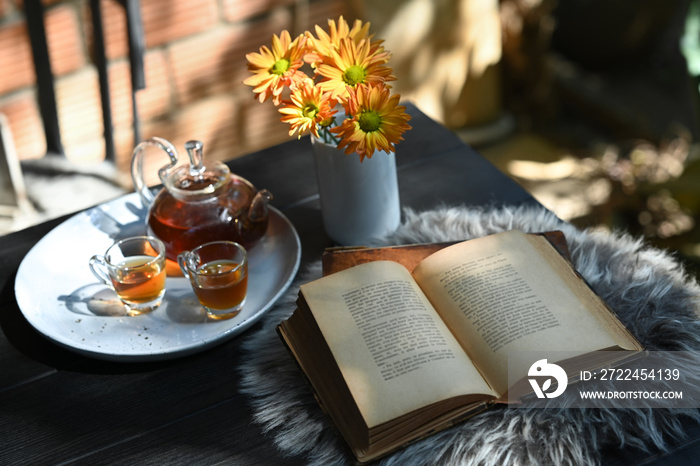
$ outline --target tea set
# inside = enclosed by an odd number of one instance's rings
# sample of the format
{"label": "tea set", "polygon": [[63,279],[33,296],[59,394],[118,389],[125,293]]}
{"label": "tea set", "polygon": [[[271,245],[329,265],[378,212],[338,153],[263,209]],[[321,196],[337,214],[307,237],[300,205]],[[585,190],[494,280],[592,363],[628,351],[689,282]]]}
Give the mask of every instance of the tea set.
{"label": "tea set", "polygon": [[[165,287],[164,272],[166,259],[177,262],[183,275],[188,278],[197,297],[210,318],[217,320],[228,319],[238,314],[245,301],[247,285],[247,251],[266,234],[268,223],[268,204],[273,195],[265,189],[258,190],[247,180],[232,173],[226,165],[217,161],[204,162],[202,141],[192,140],[184,143],[190,163],[179,164],[178,152],[172,143],[162,138],[154,137],[137,144],[132,155],[131,173],[135,189],[148,209],[146,224],[147,235],[118,241],[102,255],[95,255],[90,260],[90,269],[99,280],[115,290],[130,315],[137,315],[152,311],[160,304]],[[155,146],[167,154],[170,162],[157,171],[163,187],[155,196],[146,183],[143,169],[145,148]],[[144,304],[141,289],[150,292],[148,303]],[[125,244],[132,245],[127,253],[124,248]]]}

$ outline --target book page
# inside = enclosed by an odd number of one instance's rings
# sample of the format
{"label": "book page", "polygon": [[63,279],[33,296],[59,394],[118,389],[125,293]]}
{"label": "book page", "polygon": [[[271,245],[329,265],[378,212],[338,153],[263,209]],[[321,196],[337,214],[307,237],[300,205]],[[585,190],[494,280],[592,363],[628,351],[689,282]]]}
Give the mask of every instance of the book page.
{"label": "book page", "polygon": [[[515,230],[461,243],[442,250],[425,259],[414,271],[414,276],[444,320],[487,379],[498,393],[506,393],[508,382],[508,360],[510,352],[511,362],[525,351],[543,350],[587,352],[616,346],[618,342],[597,317],[589,311],[581,298],[538,252],[524,233]],[[522,376],[526,375],[532,361],[522,361]]]}
{"label": "book page", "polygon": [[464,394],[494,394],[430,304],[407,270],[399,264],[386,261],[377,261],[339,272],[301,286],[301,292],[319,327],[367,424],[370,428],[430,404]]}

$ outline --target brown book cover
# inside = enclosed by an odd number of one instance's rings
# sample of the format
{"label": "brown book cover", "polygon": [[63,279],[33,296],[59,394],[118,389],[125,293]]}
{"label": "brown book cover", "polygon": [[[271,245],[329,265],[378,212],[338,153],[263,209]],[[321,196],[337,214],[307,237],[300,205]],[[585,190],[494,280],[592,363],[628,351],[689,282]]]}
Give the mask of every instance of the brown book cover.
{"label": "brown book cover", "polygon": [[[324,276],[364,263],[380,260],[390,260],[400,263],[410,271],[414,269],[420,261],[439,250],[462,241],[414,244],[383,247],[343,247],[327,248],[322,255],[322,271]],[[570,260],[570,255],[564,233],[558,230],[534,234],[543,235],[565,259]]]}

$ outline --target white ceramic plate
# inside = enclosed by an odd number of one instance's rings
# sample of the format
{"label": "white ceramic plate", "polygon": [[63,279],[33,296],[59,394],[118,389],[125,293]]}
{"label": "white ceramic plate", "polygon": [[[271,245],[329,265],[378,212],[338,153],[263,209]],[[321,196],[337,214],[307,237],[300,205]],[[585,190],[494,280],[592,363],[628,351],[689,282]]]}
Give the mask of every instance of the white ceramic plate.
{"label": "white ceramic plate", "polygon": [[177,357],[203,350],[241,333],[259,320],[289,286],[300,266],[301,248],[297,232],[287,218],[276,209],[271,208],[268,232],[249,252],[249,291],[244,307],[236,317],[223,321],[208,321],[185,277],[167,277],[165,298],[160,307],[148,314],[134,317],[127,316],[115,293],[98,281],[89,270],[88,261],[93,254],[103,254],[116,239],[144,234],[146,210],[142,208],[138,194],[132,193],[73,216],[50,232],[33,247],[20,264],[15,285],[16,298],[20,309],[31,325],[48,338],[69,349],[100,359],[127,361],[158,360]]}

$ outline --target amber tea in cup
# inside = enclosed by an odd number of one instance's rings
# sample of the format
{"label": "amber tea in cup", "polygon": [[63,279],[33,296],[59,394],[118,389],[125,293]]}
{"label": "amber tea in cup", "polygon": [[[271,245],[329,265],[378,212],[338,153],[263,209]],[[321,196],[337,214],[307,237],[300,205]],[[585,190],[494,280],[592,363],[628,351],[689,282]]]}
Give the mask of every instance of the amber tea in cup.
{"label": "amber tea in cup", "polygon": [[102,256],[98,255],[93,256],[89,262],[90,269],[97,278],[115,291],[120,299],[127,306],[127,314],[136,315],[150,312],[160,305],[165,292],[166,273],[165,268],[165,246],[159,239],[149,236],[141,236],[123,239],[112,245]]}
{"label": "amber tea in cup", "polygon": [[245,248],[238,243],[227,241],[215,241],[200,246],[190,251],[184,251],[178,257],[178,262],[185,276],[189,279],[196,296],[210,318],[217,320],[229,319],[238,314],[244,305],[247,292],[248,273],[247,254]]}

